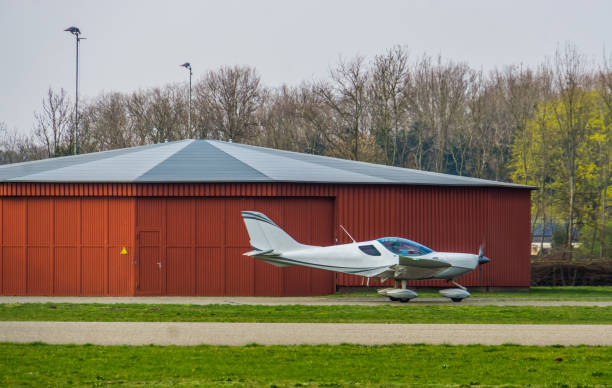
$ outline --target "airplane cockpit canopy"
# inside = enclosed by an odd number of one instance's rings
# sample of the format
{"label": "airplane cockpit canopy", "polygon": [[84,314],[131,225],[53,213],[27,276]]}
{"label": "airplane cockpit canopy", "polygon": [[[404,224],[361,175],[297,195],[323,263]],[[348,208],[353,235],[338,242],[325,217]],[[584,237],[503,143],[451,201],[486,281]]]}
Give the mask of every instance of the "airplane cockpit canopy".
{"label": "airplane cockpit canopy", "polygon": [[433,252],[433,250],[427,247],[413,241],[401,238],[395,237],[386,237],[378,240],[383,246],[393,253],[402,256],[419,256],[427,254]]}

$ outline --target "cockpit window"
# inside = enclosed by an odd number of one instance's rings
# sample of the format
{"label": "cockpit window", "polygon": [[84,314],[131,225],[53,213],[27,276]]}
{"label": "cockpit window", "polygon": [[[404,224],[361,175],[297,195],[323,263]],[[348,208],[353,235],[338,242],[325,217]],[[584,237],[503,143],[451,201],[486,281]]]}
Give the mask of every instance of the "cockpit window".
{"label": "cockpit window", "polygon": [[405,239],[393,237],[386,237],[378,240],[382,245],[393,253],[402,256],[418,256],[427,254],[433,252],[431,249],[415,242]]}
{"label": "cockpit window", "polygon": [[359,246],[359,249],[363,252],[371,256],[381,256],[381,253],[372,245],[362,245],[364,246]]}

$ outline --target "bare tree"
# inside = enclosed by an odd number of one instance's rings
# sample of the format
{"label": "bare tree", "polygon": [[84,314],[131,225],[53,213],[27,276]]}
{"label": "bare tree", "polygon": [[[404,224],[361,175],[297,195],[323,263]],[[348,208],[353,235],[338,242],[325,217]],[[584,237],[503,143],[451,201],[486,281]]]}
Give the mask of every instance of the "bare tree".
{"label": "bare tree", "polygon": [[367,110],[368,99],[367,92],[369,77],[364,58],[356,57],[352,61],[346,62],[341,60],[336,68],[331,70],[331,83],[320,83],[315,87],[315,91],[325,105],[336,115],[336,119],[341,125],[341,130],[336,135],[338,139],[335,150],[336,156],[342,156],[357,160],[364,160],[361,154],[369,150],[361,150],[360,146],[367,142],[369,128]]}
{"label": "bare tree", "polygon": [[198,117],[201,137],[209,136],[225,140],[243,141],[252,137],[258,126],[255,114],[261,102],[263,93],[260,83],[260,78],[255,69],[248,67],[236,66],[232,67],[224,67],[216,71],[209,72],[202,81],[198,82],[195,87],[195,107]]}
{"label": "bare tree", "polygon": [[[450,135],[461,125],[465,111],[466,92],[470,70],[466,64],[449,61],[444,63],[439,56],[434,64],[430,57],[425,56],[414,66],[411,81],[408,85],[407,95],[411,113],[415,122],[415,127],[419,132],[416,153],[417,168],[429,168],[435,171],[446,171],[447,163],[445,156],[448,151]],[[431,165],[424,165],[425,145],[429,136],[432,140],[433,145]]]}
{"label": "bare tree", "polygon": [[407,146],[406,136],[408,131],[408,123],[407,100],[405,94],[406,86],[409,76],[408,54],[400,47],[395,47],[383,55],[376,56],[372,64],[372,79],[369,90],[369,104],[371,112],[373,129],[378,145],[382,148],[385,159],[382,161],[386,164],[400,166],[405,165]]}
{"label": "bare tree", "polygon": [[68,154],[72,148],[73,139],[72,126],[72,105],[63,88],[58,93],[49,88],[46,96],[43,100],[43,106],[41,112],[35,113],[35,128],[34,132],[36,139],[42,143],[46,149],[48,157]]}

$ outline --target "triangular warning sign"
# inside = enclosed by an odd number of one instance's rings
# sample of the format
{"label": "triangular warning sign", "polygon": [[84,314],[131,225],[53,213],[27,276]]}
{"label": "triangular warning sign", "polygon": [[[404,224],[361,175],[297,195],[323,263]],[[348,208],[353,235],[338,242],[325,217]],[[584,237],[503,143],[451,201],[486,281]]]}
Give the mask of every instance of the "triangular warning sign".
{"label": "triangular warning sign", "polygon": [[125,247],[123,247],[120,253],[122,255],[127,255],[128,252],[127,251]]}

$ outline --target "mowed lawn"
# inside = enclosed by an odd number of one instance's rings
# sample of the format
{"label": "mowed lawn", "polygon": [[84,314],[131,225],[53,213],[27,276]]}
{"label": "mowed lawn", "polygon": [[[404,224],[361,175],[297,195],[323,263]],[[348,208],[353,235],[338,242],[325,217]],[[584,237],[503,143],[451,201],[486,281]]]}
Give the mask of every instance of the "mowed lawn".
{"label": "mowed lawn", "polygon": [[[469,290],[472,297],[477,298],[530,299],[536,300],[540,299],[545,300],[603,300],[612,299],[612,286],[568,286],[566,287],[531,287],[530,289],[522,291],[487,291]],[[376,297],[380,297],[377,293],[374,287],[362,291],[350,292],[341,292],[331,295],[325,296],[325,298]],[[435,290],[429,289],[415,289],[420,297],[430,298],[433,297],[439,297],[439,293]]]}
{"label": "mowed lawn", "polygon": [[227,347],[201,346],[192,347],[160,346],[133,347],[125,346],[92,346],[29,344],[0,344],[0,386],[62,386],[67,385],[176,386],[209,385],[232,386],[369,386],[458,386],[479,385],[584,386],[607,386],[612,384],[612,347],[532,347],[508,345],[500,346],[451,346],[409,345],[371,346],[346,345],[334,346],[261,346]]}
{"label": "mowed lawn", "polygon": [[308,322],[335,323],[468,323],[553,324],[612,324],[612,307],[580,306],[512,306],[446,305],[439,306],[425,305],[364,306],[348,305],[322,306],[290,305],[178,305],[160,304],[156,305],[136,304],[14,303],[0,304],[0,321],[43,321],[158,322]]}

